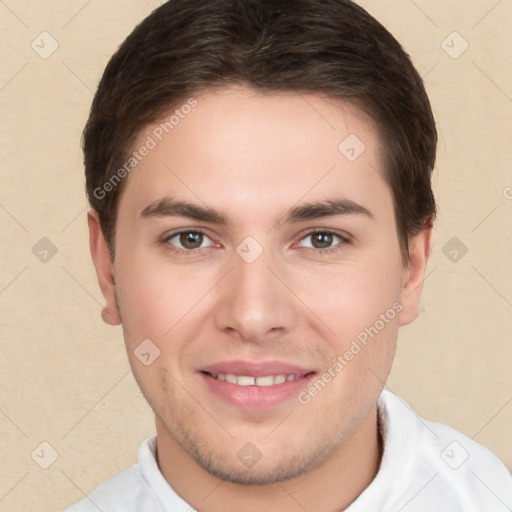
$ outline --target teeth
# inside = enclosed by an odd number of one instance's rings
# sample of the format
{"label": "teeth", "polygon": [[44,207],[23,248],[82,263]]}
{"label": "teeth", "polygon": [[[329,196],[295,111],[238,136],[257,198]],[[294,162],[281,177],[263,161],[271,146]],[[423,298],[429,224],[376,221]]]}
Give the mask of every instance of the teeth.
{"label": "teeth", "polygon": [[240,386],[251,386],[255,385],[255,379],[254,377],[246,376],[239,376],[238,375],[236,384]]}
{"label": "teeth", "polygon": [[274,385],[275,381],[275,377],[273,376],[261,376],[257,378],[256,379],[256,385],[259,386],[265,387],[266,386],[270,386]]}
{"label": "teeth", "polygon": [[229,374],[217,373],[219,374],[210,374],[212,378],[216,378],[218,380],[224,381],[241,386],[253,386],[266,387],[296,380],[302,377],[299,375],[276,375],[262,376],[258,377]]}

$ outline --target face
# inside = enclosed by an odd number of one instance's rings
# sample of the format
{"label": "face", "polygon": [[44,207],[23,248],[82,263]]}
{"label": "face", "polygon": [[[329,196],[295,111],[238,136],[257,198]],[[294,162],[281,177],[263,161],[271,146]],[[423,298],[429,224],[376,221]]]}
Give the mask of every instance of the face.
{"label": "face", "polygon": [[156,414],[158,434],[214,475],[232,482],[262,484],[288,479],[322,465],[341,451],[375,416],[375,405],[390,369],[399,327],[416,317],[429,237],[421,234],[411,246],[410,266],[403,266],[395,222],[392,193],[384,177],[374,125],[361,111],[351,106],[316,97],[282,93],[264,94],[233,86],[196,96],[197,105],[165,135],[158,122],[141,132],[135,150],[151,139],[156,143],[128,177],[120,199],[116,232],[116,258],[112,265],[94,213],[90,215],[91,246],[106,304],[104,318],[111,323],[122,321],[128,355],[136,380]]}

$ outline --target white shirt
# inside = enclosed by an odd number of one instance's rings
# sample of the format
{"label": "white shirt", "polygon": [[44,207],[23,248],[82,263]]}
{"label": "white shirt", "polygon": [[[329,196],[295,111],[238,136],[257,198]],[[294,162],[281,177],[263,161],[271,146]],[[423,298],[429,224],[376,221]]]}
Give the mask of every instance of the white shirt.
{"label": "white shirt", "polygon": [[[423,420],[402,400],[391,393],[384,391],[379,399],[379,413],[383,432],[384,452],[379,471],[373,482],[344,512],[512,512],[512,477],[496,456],[480,445],[448,426]],[[194,512],[193,508],[177,495],[164,478],[158,467],[155,457],[156,435],[144,441],[140,448],[138,463],[102,484],[94,492],[64,512],[166,512]]]}

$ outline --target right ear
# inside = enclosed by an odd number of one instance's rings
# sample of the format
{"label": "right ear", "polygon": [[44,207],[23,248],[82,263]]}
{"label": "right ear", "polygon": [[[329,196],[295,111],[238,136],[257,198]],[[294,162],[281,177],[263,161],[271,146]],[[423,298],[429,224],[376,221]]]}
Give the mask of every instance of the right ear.
{"label": "right ear", "polygon": [[88,211],[89,242],[91,254],[96,271],[98,282],[106,304],[102,310],[102,318],[104,322],[110,325],[120,325],[122,322],[116,300],[114,271],[108,244],[103,233],[99,219],[98,213],[93,209]]}

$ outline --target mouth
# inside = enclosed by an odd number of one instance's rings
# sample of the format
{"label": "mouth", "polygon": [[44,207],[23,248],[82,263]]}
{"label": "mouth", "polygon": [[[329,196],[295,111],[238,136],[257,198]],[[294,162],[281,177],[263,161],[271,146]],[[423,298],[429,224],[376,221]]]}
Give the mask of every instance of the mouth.
{"label": "mouth", "polygon": [[305,374],[291,374],[287,375],[285,374],[261,376],[239,375],[228,373],[218,373],[202,372],[206,375],[214,379],[221,381],[225,381],[229,383],[244,387],[247,386],[268,387],[300,380],[314,373],[313,371]]}
{"label": "mouth", "polygon": [[252,363],[232,361],[210,366],[197,371],[208,392],[239,409],[259,411],[276,408],[297,398],[301,390],[307,387],[317,373],[316,371],[297,366],[278,362]]}

